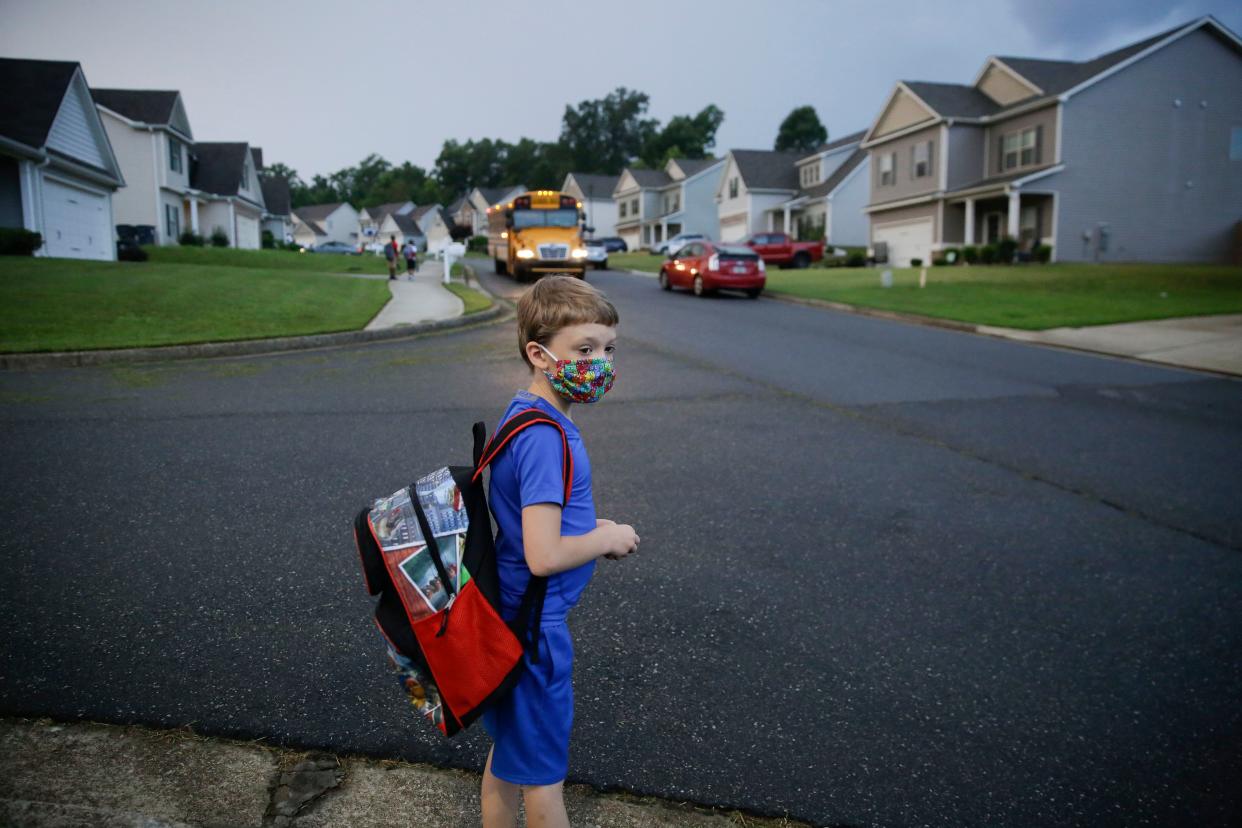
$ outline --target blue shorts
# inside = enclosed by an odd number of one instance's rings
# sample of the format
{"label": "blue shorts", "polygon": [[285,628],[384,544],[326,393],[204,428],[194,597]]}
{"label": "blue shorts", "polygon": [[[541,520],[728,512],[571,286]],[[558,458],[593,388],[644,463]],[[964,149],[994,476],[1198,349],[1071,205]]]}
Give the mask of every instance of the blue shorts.
{"label": "blue shorts", "polygon": [[550,785],[564,780],[567,775],[569,744],[573,715],[572,663],[573,649],[568,625],[561,623],[542,627],[539,646],[540,664],[531,664],[528,656],[524,656],[525,668],[513,690],[483,714],[481,720],[494,743],[491,769],[494,776],[511,784],[526,785]]}

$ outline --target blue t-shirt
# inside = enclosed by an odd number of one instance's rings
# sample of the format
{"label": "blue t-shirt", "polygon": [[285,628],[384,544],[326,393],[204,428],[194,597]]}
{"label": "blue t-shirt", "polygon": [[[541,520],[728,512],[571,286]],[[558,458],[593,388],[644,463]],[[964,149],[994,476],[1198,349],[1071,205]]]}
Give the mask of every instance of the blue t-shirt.
{"label": "blue t-shirt", "polygon": [[[518,433],[490,465],[489,504],[497,526],[496,550],[501,594],[501,615],[508,621],[515,617],[531,574],[526,562],[522,535],[521,514],[523,507],[540,503],[554,503],[562,506],[561,536],[584,535],[596,528],[596,516],[592,490],[590,463],[577,426],[548,402],[523,389],[515,395],[501,419],[502,423],[524,408],[536,407],[553,417],[563,426],[573,459],[573,480],[569,505],[565,505],[562,473],[563,447],[560,433],[553,427],[541,424],[530,426]],[[568,613],[576,604],[594,572],[595,560],[581,566],[549,576],[542,620],[543,627],[564,623]]]}

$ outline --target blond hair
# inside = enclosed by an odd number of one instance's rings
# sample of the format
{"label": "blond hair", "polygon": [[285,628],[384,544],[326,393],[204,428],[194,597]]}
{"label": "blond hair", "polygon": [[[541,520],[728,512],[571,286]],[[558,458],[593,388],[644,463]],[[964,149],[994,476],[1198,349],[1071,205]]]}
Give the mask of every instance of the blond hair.
{"label": "blond hair", "polygon": [[521,295],[517,303],[517,316],[519,332],[519,349],[524,361],[534,370],[526,351],[526,344],[533,341],[545,345],[561,330],[572,325],[596,323],[612,326],[618,325],[619,318],[615,307],[598,289],[579,278],[561,275],[554,275],[541,278]]}

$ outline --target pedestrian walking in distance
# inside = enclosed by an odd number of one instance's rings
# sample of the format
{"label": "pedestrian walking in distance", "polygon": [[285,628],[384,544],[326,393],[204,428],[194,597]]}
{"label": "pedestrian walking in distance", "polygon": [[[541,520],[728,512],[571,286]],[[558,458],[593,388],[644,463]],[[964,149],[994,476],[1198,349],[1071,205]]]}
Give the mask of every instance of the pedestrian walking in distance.
{"label": "pedestrian walking in distance", "polygon": [[417,267],[417,248],[412,240],[407,240],[402,249],[407,269],[407,275],[412,276],[415,274]]}
{"label": "pedestrian walking in distance", "polygon": [[[548,577],[535,654],[524,653],[524,669],[515,688],[483,713],[482,721],[493,742],[481,781],[483,828],[514,828],[522,799],[528,825],[568,827],[562,789],[567,772],[573,709],[572,672],[573,647],[566,619],[592,577],[598,558],[617,560],[637,552],[639,538],[632,526],[596,518],[589,462],[579,429],[570,418],[572,405],[598,402],[613,385],[617,314],[615,307],[593,286],[575,278],[560,275],[541,278],[517,302],[520,352],[531,373],[529,387],[516,393],[499,421],[504,423],[517,412],[534,407],[557,420],[564,430],[567,446],[557,428],[534,426],[521,430],[492,462],[488,501],[497,525],[496,550],[502,618],[514,620],[531,574]],[[565,450],[571,451],[573,474],[567,502],[563,460]]]}
{"label": "pedestrian walking in distance", "polygon": [[384,254],[388,264],[389,276],[389,280],[395,280],[396,276],[396,272],[399,255],[399,247],[394,234],[390,236],[390,241],[384,245]]}

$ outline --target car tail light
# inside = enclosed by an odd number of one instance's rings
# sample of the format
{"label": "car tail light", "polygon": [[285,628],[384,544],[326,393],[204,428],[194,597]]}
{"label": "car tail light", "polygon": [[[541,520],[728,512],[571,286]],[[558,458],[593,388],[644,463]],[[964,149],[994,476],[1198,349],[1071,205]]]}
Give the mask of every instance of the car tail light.
{"label": "car tail light", "polygon": [[709,258],[708,265],[708,269],[712,271],[719,271],[719,258],[718,254],[714,254]]}
{"label": "car tail light", "polygon": [[764,259],[760,258],[757,260],[758,271],[762,273],[766,271]]}

